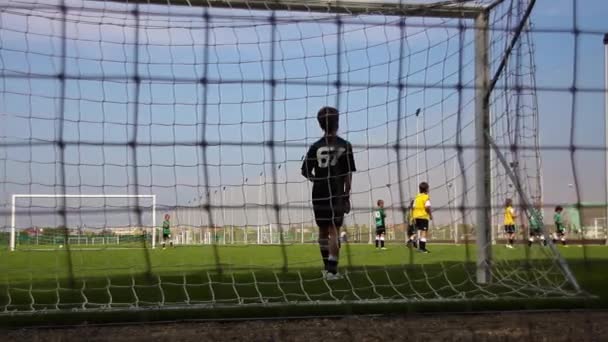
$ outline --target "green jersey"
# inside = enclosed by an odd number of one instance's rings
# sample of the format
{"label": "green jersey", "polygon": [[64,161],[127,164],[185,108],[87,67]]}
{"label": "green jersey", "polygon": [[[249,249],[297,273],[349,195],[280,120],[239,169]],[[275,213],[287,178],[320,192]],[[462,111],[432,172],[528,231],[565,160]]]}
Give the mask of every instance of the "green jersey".
{"label": "green jersey", "polygon": [[554,221],[556,228],[558,231],[562,231],[564,230],[564,226],[562,216],[560,212],[556,212],[554,215]]}
{"label": "green jersey", "polygon": [[536,231],[540,230],[543,225],[543,220],[542,216],[540,212],[534,209],[530,211],[530,229]]}
{"label": "green jersey", "polygon": [[164,235],[169,235],[170,233],[170,222],[168,220],[164,220],[166,221],[163,221],[162,230]]}
{"label": "green jersey", "polygon": [[374,214],[375,218],[375,223],[376,227],[385,227],[385,220],[386,216],[383,208],[380,208],[376,210]]}

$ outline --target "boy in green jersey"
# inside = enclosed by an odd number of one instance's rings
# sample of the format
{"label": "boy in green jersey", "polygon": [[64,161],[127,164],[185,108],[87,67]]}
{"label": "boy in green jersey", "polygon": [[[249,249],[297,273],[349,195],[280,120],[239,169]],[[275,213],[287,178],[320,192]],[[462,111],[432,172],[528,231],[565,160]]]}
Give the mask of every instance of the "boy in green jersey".
{"label": "boy in green jersey", "polygon": [[544,224],[542,215],[540,209],[540,205],[537,205],[537,207],[530,210],[529,225],[529,236],[528,245],[530,248],[536,237],[544,246],[548,245],[542,230]]}
{"label": "boy in green jersey", "polygon": [[163,243],[162,244],[163,249],[167,248],[166,247],[166,242],[169,241],[171,247],[173,247],[173,242],[171,241],[170,220],[170,216],[169,214],[165,214],[164,219],[162,226]]}
{"label": "boy in green jersey", "polygon": [[376,230],[376,236],[375,245],[377,249],[380,243],[380,248],[384,250],[386,249],[385,247],[386,219],[386,215],[384,209],[384,203],[381,199],[377,201],[378,208],[375,210],[374,214]]}
{"label": "boy in green jersey", "polygon": [[562,242],[562,245],[566,246],[566,231],[562,215],[563,208],[562,207],[558,205],[555,209],[554,218],[555,230],[556,228],[555,236],[553,240],[554,243],[556,243],[558,239]]}

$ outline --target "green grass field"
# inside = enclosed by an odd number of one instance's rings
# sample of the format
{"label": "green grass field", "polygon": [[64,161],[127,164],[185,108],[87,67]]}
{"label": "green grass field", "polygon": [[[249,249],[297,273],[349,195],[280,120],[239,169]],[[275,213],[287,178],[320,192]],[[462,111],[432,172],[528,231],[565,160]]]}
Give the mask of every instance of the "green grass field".
{"label": "green grass field", "polygon": [[[331,282],[323,281],[318,247],[313,244],[280,246],[208,246],[147,249],[142,248],[23,250],[1,252],[0,311],[5,313],[41,311],[60,314],[77,310],[76,320],[87,316],[88,312],[102,312],[108,309],[155,309],[163,306],[166,310],[151,310],[156,312],[197,309],[196,315],[207,317],[277,315],[300,315],[363,310],[419,310],[421,305],[432,305],[431,310],[449,310],[456,303],[459,310],[510,308],[558,307],[562,305],[608,307],[608,280],[603,273],[608,263],[608,248],[601,246],[558,248],[566,259],[585,293],[576,293],[566,281],[559,268],[549,260],[548,249],[536,246],[530,249],[522,246],[513,250],[498,245],[494,247],[495,283],[481,287],[474,282],[476,249],[472,246],[431,245],[432,254],[419,254],[401,245],[389,245],[386,251],[375,250],[371,245],[346,245],[341,250],[341,271],[347,275],[344,279]],[[318,303],[340,304],[330,310]],[[581,299],[589,295],[595,299]],[[116,315],[106,319],[118,319]]]}

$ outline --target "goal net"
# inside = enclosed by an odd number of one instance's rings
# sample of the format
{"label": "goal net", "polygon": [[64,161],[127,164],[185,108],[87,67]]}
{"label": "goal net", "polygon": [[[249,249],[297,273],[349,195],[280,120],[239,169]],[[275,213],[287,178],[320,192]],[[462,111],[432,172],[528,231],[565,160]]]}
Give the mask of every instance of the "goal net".
{"label": "goal net", "polygon": [[[512,198],[518,213],[516,240],[527,242],[529,219],[541,219],[532,206],[543,202],[534,58],[529,16],[534,0],[368,2],[350,1],[147,1],[13,0],[0,5],[0,113],[2,121],[0,160],[4,237],[14,228],[19,237],[35,226],[64,231],[46,243],[63,244],[68,248],[42,252],[17,249],[1,263],[0,312],[84,310],[161,307],[240,307],[252,305],[301,305],[544,298],[570,298],[584,295],[556,246],[517,244],[515,250],[505,249],[502,225],[505,199]],[[356,166],[351,195],[352,208],[341,229],[340,280],[328,281],[324,276],[311,200],[312,184],[300,175],[306,150],[322,135],[315,113],[328,104],[340,110],[339,134],[351,143]],[[429,255],[407,247],[407,210],[422,181],[429,182],[434,215],[428,234]],[[73,229],[113,225],[146,229],[150,225],[158,240],[143,239],[131,249],[74,249],[83,244],[123,244],[104,235],[84,240]],[[116,204],[104,197],[83,205],[91,211],[82,217],[83,200],[53,197],[52,204],[33,198],[20,198],[16,225],[10,225],[11,194],[155,194],[156,205],[139,198]],[[386,203],[386,250],[375,249],[376,231],[373,213],[380,198]]]}

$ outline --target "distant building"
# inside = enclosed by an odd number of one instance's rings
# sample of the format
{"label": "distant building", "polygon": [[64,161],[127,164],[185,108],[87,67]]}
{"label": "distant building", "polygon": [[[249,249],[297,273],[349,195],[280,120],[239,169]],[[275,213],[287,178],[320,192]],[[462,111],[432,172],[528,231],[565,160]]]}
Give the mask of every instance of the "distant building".
{"label": "distant building", "polygon": [[32,227],[25,229],[21,232],[26,233],[28,237],[34,237],[40,234],[42,234],[43,230],[42,228],[35,227]]}

